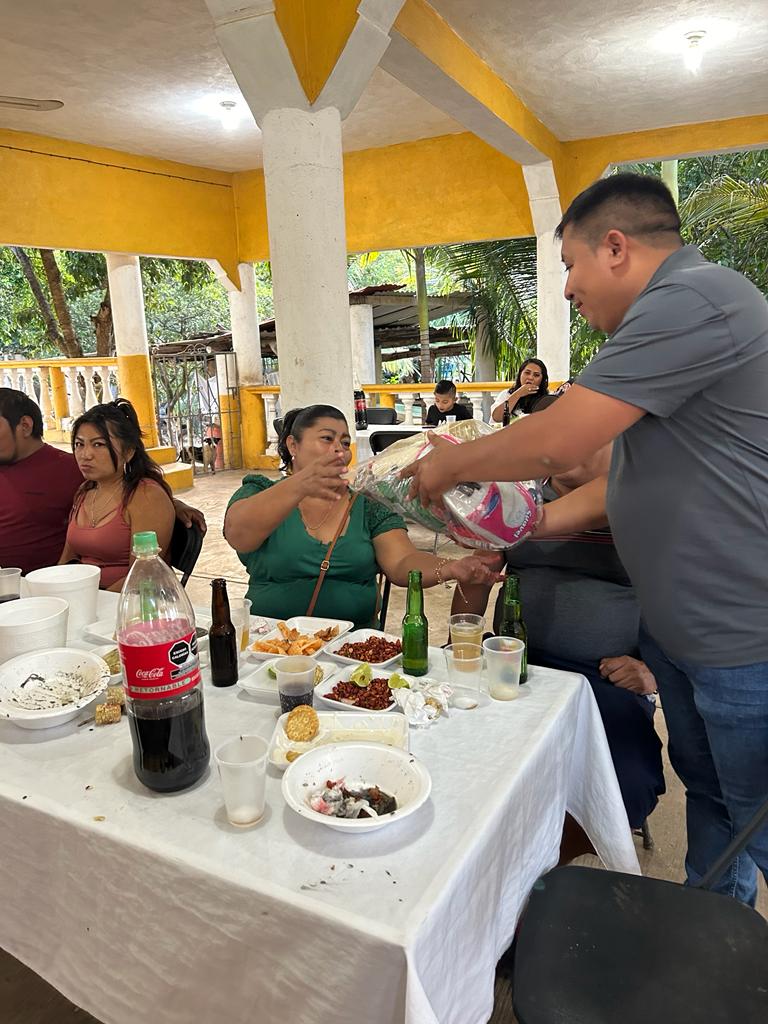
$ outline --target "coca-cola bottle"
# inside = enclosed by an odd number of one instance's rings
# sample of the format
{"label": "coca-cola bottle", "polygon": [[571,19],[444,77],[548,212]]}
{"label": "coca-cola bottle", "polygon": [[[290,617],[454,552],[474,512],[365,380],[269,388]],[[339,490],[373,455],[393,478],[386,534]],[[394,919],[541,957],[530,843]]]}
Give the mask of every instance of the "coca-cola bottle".
{"label": "coca-cola bottle", "polygon": [[364,391],[357,386],[354,391],[355,426],[357,430],[364,430],[368,428],[366,399]]}
{"label": "coca-cola bottle", "polygon": [[204,720],[203,695],[194,614],[188,598],[172,570],[159,556],[159,547],[155,532],[142,532],[133,536],[134,563],[125,581],[118,605],[116,634],[125,683],[126,707],[133,744],[133,762],[136,775],[143,784],[153,790],[171,792],[186,788],[198,780],[208,766],[210,751]]}

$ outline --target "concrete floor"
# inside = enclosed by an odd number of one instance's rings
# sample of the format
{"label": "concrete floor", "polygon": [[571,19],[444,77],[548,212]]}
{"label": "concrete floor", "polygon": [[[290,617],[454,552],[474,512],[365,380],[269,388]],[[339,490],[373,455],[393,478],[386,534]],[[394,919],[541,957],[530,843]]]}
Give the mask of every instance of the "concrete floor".
{"label": "concrete floor", "polygon": [[[222,536],[223,518],[229,498],[239,485],[240,473],[222,472],[213,477],[197,478],[194,489],[181,495],[184,500],[203,510],[209,524],[201,556],[186,589],[194,605],[207,606],[210,600],[210,581],[217,576],[227,578],[230,595],[244,596],[247,586],[243,567]],[[0,950],[0,1024],[98,1024],[91,1016],[70,1003],[54,989],[13,958]],[[684,792],[681,785],[669,766],[665,753],[665,769],[668,791],[649,821],[655,844],[653,851],[643,851],[640,840],[636,840],[639,860],[644,875],[678,881],[682,881],[685,846]],[[443,643],[447,638],[447,619],[450,611],[451,591],[435,587],[425,593],[425,601],[432,643]],[[489,1024],[516,1024],[511,1008],[511,964],[503,958],[497,972],[495,1009]],[[393,587],[388,618],[389,627],[396,628],[404,612],[404,590]],[[431,550],[433,538],[417,528],[411,531],[414,544]],[[758,908],[768,919],[768,893],[762,881]],[[662,710],[656,716],[657,729],[666,746],[666,731]],[[595,857],[583,857],[578,862],[599,865]],[[441,553],[450,554],[453,546],[448,544],[441,548]]]}

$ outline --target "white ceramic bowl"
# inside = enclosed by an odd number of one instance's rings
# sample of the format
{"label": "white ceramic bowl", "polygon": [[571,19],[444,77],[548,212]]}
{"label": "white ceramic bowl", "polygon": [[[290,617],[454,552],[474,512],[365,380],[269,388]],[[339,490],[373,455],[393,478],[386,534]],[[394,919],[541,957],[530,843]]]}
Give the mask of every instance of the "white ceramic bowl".
{"label": "white ceramic bowl", "polygon": [[69,602],[59,597],[31,597],[0,604],[0,664],[28,652],[39,651],[43,649],[62,646],[66,643],[69,608]]}
{"label": "white ceramic bowl", "polygon": [[[98,698],[105,690],[109,682],[109,669],[104,660],[90,652],[67,648],[58,648],[20,656],[0,667],[0,718],[6,719],[23,728],[32,729],[50,728],[63,724],[77,716],[80,711]],[[48,679],[60,673],[72,673],[82,677],[84,696],[69,703],[60,703],[53,707],[35,710],[22,709],[13,701],[13,695],[24,686],[26,693],[34,693],[36,681],[29,681],[32,673]]]}
{"label": "white ceramic bowl", "polygon": [[[334,829],[347,832],[371,831],[401,820],[418,810],[430,796],[431,778],[426,768],[412,754],[398,748],[365,742],[351,742],[318,747],[305,753],[287,767],[282,782],[282,793],[289,807],[303,817]],[[328,779],[338,780],[343,778],[350,789],[374,786],[395,797],[398,807],[393,813],[376,818],[346,819],[324,815],[311,809],[309,799],[322,789]]]}

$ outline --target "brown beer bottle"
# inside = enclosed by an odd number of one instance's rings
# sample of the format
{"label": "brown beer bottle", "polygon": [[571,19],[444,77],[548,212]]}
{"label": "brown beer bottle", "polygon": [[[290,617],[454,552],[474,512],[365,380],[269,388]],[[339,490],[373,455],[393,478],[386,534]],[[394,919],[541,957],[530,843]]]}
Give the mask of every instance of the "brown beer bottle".
{"label": "brown beer bottle", "polygon": [[214,686],[222,687],[234,685],[238,679],[238,664],[239,652],[238,633],[231,620],[229,604],[225,579],[218,578],[212,581],[212,624],[209,631],[209,648],[211,677]]}

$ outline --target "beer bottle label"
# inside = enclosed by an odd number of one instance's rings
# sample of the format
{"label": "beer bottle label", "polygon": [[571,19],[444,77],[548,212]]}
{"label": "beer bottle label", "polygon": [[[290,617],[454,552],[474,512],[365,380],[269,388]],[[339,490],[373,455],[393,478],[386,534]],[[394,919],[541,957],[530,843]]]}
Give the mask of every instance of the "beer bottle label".
{"label": "beer bottle label", "polygon": [[171,629],[175,636],[168,638],[169,627],[149,629],[150,623],[141,623],[130,627],[119,637],[118,646],[123,671],[126,694],[135,700],[154,700],[175,697],[193,688],[200,683],[201,677],[196,634],[194,630],[180,636],[177,629]]}

